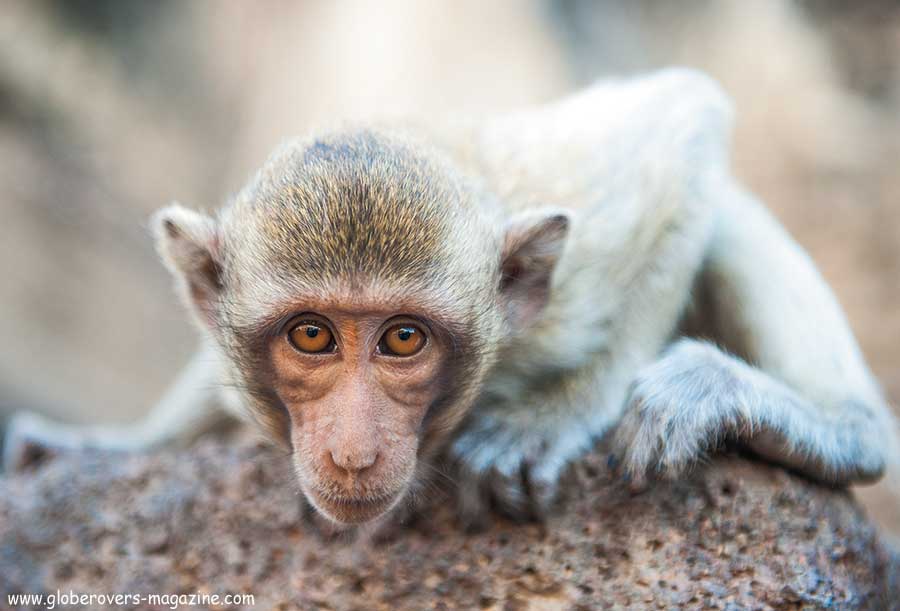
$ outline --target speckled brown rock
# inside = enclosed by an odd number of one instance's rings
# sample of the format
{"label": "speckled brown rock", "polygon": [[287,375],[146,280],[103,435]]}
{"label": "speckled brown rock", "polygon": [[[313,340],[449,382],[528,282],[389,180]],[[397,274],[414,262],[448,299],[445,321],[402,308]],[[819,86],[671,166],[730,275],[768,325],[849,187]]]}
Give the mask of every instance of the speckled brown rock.
{"label": "speckled brown rock", "polygon": [[457,529],[445,502],[390,543],[371,549],[344,542],[325,542],[305,526],[285,456],[252,439],[206,439],[190,450],[129,457],[87,452],[51,459],[30,472],[0,480],[0,608],[10,592],[68,591],[83,592],[248,592],[254,594],[257,608],[346,609],[707,609],[900,609],[900,564],[846,493],[831,491],[772,468],[735,458],[721,458],[683,483],[657,485],[635,497],[611,479],[597,456],[583,464],[563,509],[544,526],[512,524],[498,519],[483,534],[464,534]]}

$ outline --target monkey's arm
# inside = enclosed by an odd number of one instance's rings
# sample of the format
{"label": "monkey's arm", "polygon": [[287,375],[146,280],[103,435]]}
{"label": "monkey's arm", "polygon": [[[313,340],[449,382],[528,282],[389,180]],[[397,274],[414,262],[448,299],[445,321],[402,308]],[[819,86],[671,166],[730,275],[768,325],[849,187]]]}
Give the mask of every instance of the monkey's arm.
{"label": "monkey's arm", "polygon": [[31,412],[19,412],[9,422],[4,443],[3,462],[5,468],[14,469],[27,457],[28,448],[35,445],[63,449],[91,447],[121,451],[136,451],[170,443],[186,443],[226,419],[226,412],[221,409],[223,400],[220,381],[221,361],[213,348],[205,347],[194,356],[154,408],[142,419],[134,423],[115,425],[69,425],[55,422]]}
{"label": "monkey's arm", "polygon": [[480,156],[502,199],[514,206],[526,205],[530,197],[571,208],[574,212],[566,253],[556,269],[551,297],[538,324],[513,338],[500,355],[479,399],[451,447],[451,453],[462,466],[461,482],[476,481],[478,486],[462,486],[463,514],[478,520],[483,497],[515,517],[544,513],[555,495],[558,480],[566,464],[592,447],[620,419],[634,374],[658,357],[676,328],[705,254],[726,168],[730,110],[727,98],[709,78],[689,70],[668,70],[640,79],[606,82],[537,114],[508,118],[490,126],[480,141],[490,143]]}
{"label": "monkey's arm", "polygon": [[675,476],[704,453],[726,439],[738,441],[764,457],[822,481],[840,485],[879,478],[893,453],[895,425],[877,386],[867,368],[838,303],[808,257],[758,202],[735,189],[722,205],[701,279],[698,312],[708,334],[730,354],[709,343],[693,340],[680,340],[659,361],[640,372],[616,439],[625,469],[638,479],[651,470]]}

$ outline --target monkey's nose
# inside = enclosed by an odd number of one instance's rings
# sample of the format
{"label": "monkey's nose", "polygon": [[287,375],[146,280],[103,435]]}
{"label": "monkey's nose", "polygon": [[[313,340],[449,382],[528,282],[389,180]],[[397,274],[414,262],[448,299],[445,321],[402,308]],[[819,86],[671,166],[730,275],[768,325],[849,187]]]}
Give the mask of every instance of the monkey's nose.
{"label": "monkey's nose", "polygon": [[331,450],[328,455],[334,468],[346,475],[357,475],[370,468],[377,461],[377,454],[376,450],[364,451],[357,450],[353,451],[339,451]]}

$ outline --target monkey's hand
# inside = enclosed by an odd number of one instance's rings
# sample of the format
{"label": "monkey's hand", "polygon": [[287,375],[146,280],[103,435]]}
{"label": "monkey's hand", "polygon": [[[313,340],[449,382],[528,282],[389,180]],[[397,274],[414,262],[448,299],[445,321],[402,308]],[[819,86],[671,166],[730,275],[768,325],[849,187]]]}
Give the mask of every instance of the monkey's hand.
{"label": "monkey's hand", "polygon": [[490,506],[513,519],[524,520],[541,519],[557,497],[558,482],[564,469],[570,461],[590,449],[594,440],[589,427],[573,418],[559,419],[546,418],[512,422],[513,418],[502,418],[500,413],[479,414],[454,441],[450,449],[450,456],[459,485],[460,511],[462,521],[471,527],[480,526]]}
{"label": "monkey's hand", "polygon": [[809,400],[777,379],[705,342],[685,339],[678,342],[658,361],[642,371],[633,385],[631,396],[613,442],[614,456],[621,459],[621,467],[638,488],[650,472],[673,478],[725,441],[733,441],[750,448],[759,456],[799,471],[814,479],[834,485],[876,480],[883,474],[889,452],[892,422],[886,408],[876,403],[856,399],[820,404]]}
{"label": "monkey's hand", "polygon": [[695,341],[685,340],[676,344],[660,359],[640,372],[633,385],[623,417],[615,433],[610,461],[616,463],[636,489],[643,487],[649,474],[672,478],[682,475],[688,468],[728,439],[737,439],[749,433],[752,428],[749,416],[741,408],[732,389],[746,384],[718,356],[718,350]]}

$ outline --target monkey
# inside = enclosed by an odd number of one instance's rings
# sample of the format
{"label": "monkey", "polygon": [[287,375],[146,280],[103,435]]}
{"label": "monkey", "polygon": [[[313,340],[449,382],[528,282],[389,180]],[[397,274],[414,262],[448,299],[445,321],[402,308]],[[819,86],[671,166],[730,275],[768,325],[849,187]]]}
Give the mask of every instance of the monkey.
{"label": "monkey", "polygon": [[442,122],[349,126],[285,142],[246,185],[212,216],[173,203],[152,217],[158,249],[204,339],[204,347],[154,414],[137,426],[70,430],[29,416],[14,421],[7,441],[7,461],[24,438],[44,439],[48,445],[141,448],[192,438],[213,419],[216,386],[224,390],[226,406],[247,418],[290,453],[299,488],[315,511],[339,525],[369,524],[412,504],[437,464],[453,464],[461,491],[461,515],[477,516],[490,504],[515,517],[543,516],[553,505],[565,467],[608,438],[611,464],[638,485],[653,477],[677,478],[728,442],[817,481],[837,486],[876,481],[893,458],[895,424],[836,299],[808,256],[757,199],[739,184],[728,168],[732,103],[712,78],[691,69],[674,68],[642,76],[604,80],[551,104],[485,117],[458,117]]}

